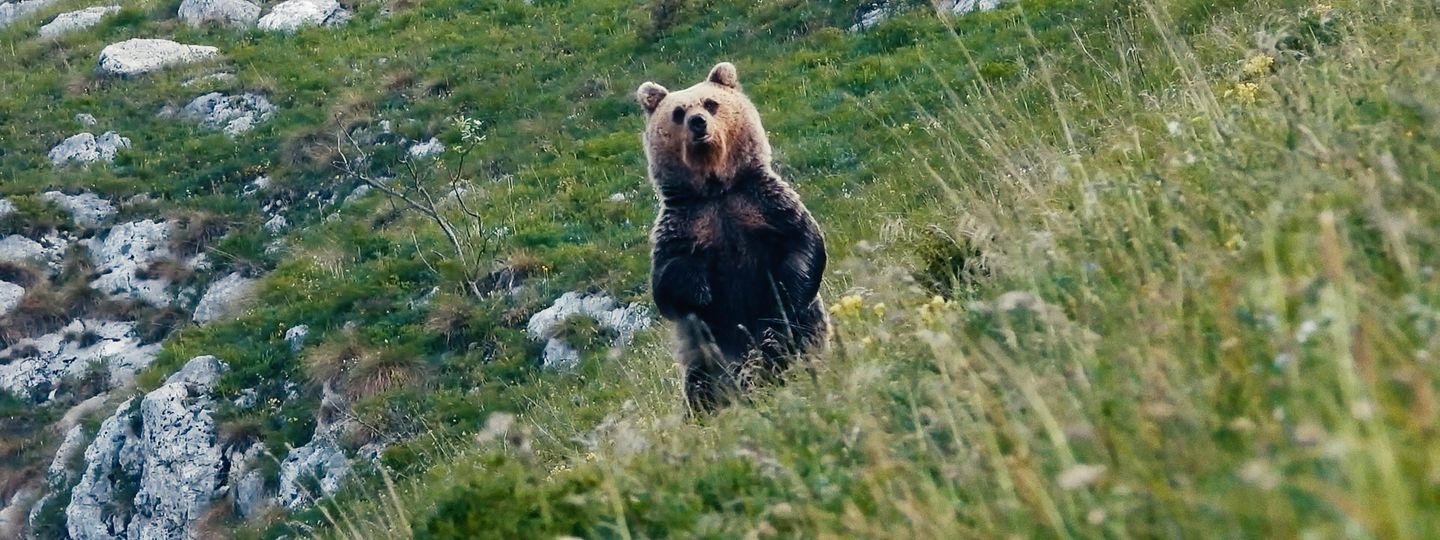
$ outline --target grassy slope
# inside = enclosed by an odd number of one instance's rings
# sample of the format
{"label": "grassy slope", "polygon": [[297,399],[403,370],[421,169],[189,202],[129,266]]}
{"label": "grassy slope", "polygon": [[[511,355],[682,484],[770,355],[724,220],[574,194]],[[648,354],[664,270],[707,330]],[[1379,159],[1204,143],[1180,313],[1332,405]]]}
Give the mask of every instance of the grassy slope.
{"label": "grassy slope", "polygon": [[[171,3],[141,2],[103,27],[46,46],[8,28],[8,77],[0,77],[0,190],[9,195],[84,185],[120,198],[142,192],[167,199],[154,212],[180,207],[224,213],[233,227],[213,248],[222,268],[276,268],[254,316],[174,335],[150,383],[194,354],[218,354],[236,367],[222,391],[256,387],[268,409],[221,412],[231,437],[261,436],[275,452],[308,439],[317,389],[282,404],[286,381],[306,381],[302,359],[282,343],[289,325],[311,324],[322,350],[349,341],[408,360],[405,372],[426,384],[386,391],[356,405],[361,419],[385,432],[434,435],[389,450],[384,461],[402,477],[395,496],[372,497],[373,482],[341,497],[341,507],[244,534],[271,535],[334,519],[346,522],[336,534],[373,536],[381,523],[432,538],[509,532],[620,536],[732,536],[748,532],[887,536],[906,528],[919,536],[1289,534],[1302,527],[1323,534],[1434,535],[1433,390],[1436,323],[1435,12],[1414,1],[1336,10],[1332,27],[1303,2],[1268,1],[1227,8],[1176,0],[1151,4],[1035,1],[959,21],[953,37],[940,22],[917,12],[859,36],[842,33],[851,11],[799,2],[713,2],[683,11],[676,27],[656,40],[643,39],[647,10],[625,2],[432,2],[383,18],[368,4],[348,27],[283,36],[181,28]],[[682,87],[720,59],[736,61],[767,122],[782,165],[824,224],[838,262],[827,290],[864,296],[862,311],[838,316],[841,341],[819,376],[697,425],[681,419],[673,371],[658,331],[617,360],[595,350],[574,374],[538,374],[517,323],[561,290],[592,287],[643,299],[645,227],[651,216],[630,90],[646,78]],[[406,136],[460,142],[447,116],[478,117],[489,127],[468,175],[483,186],[487,216],[509,228],[494,258],[538,260],[542,276],[520,300],[470,303],[414,255],[441,246],[437,231],[411,219],[396,220],[378,200],[348,208],[335,224],[298,195],[353,187],[326,165],[336,129],[388,118]],[[276,119],[234,143],[152,114],[200,93],[178,85],[209,65],[128,81],[97,80],[89,69],[103,43],[153,34],[221,46],[239,89],[266,90],[283,109]],[[921,233],[930,223],[972,241],[992,258],[993,275],[949,294],[950,304],[924,307],[932,292],[906,283],[900,269],[939,249]],[[79,129],[69,117],[89,111],[136,142],[113,168],[53,173],[42,162],[48,146]],[[237,196],[245,183],[264,172],[296,196],[289,256],[266,256],[257,203]],[[1019,288],[1055,305],[1053,312],[996,316],[966,305]],[[520,413],[506,450],[462,439],[495,410]],[[1279,57],[1274,74],[1244,76],[1239,62],[1261,51]],[[411,303],[435,284],[448,288],[428,310]],[[1281,54],[1255,32],[1294,37]],[[1232,94],[1240,81],[1258,84],[1254,103]],[[629,204],[604,200],[619,190],[634,192]],[[358,337],[339,332],[346,321],[358,322]]]}

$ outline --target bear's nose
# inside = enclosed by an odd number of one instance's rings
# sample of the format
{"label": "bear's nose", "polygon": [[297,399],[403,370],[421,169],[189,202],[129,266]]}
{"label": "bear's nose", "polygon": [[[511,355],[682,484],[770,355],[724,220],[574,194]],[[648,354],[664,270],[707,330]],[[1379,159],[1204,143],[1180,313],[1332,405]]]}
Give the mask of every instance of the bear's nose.
{"label": "bear's nose", "polygon": [[690,117],[687,121],[687,125],[692,132],[697,135],[701,135],[705,133],[707,129],[707,120],[702,116],[696,115]]}

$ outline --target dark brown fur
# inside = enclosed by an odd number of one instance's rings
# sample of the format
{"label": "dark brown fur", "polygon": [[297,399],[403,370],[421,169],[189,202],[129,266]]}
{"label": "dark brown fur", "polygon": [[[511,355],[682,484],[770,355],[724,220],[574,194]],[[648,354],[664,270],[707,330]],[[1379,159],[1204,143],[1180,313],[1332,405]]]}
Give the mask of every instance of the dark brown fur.
{"label": "dark brown fur", "polygon": [[792,188],[772,170],[770,148],[757,111],[740,89],[732,64],[717,64],[706,81],[674,94],[651,82],[641,86],[636,95],[646,112],[647,125],[644,137],[650,177],[661,199],[662,209],[652,232],[652,294],[662,316],[677,323],[678,359],[685,373],[686,398],[694,411],[709,411],[722,406],[757,381],[774,380],[797,357],[824,345],[828,325],[817,293],[826,264],[824,240],[819,227]]}

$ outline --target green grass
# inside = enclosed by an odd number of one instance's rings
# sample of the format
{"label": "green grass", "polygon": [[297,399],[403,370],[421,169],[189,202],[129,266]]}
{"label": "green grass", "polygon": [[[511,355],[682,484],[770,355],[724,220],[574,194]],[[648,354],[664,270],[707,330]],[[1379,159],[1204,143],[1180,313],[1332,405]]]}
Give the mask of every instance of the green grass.
{"label": "green grass", "polygon": [[[205,247],[219,268],[268,271],[256,311],[238,320],[176,331],[140,386],[154,386],[191,356],[214,353],[233,367],[217,389],[226,399],[255,388],[258,410],[220,409],[221,422],[261,438],[276,456],[310,438],[320,391],[282,337],[293,324],[311,325],[310,348],[347,340],[390,356],[425,383],[363,397],[351,411],[379,437],[400,440],[332,502],[238,528],[239,537],[757,537],[1430,537],[1440,533],[1434,436],[1439,283],[1437,8],[1412,0],[1319,7],[1293,0],[1243,2],[1026,0],[986,13],[944,20],[917,9],[858,35],[844,32],[860,2],[683,2],[664,27],[652,25],[650,6],[617,1],[437,1],[380,14],[381,4],[360,4],[350,25],[284,36],[180,26],[172,2],[138,2],[103,26],[43,45],[24,24],[1,31],[0,89],[0,193],[20,200],[48,189],[88,187],[120,200],[145,192],[161,203],[121,210],[141,220],[152,210],[222,216],[228,231]],[[719,60],[732,60],[766,121],[780,166],[821,222],[832,250],[826,297],[857,296],[858,309],[836,313],[837,338],[814,381],[804,375],[712,418],[687,421],[663,328],[613,358],[595,338],[574,372],[541,372],[522,322],[564,290],[603,290],[628,301],[646,301],[647,227],[654,214],[637,135],[641,120],[630,94],[644,80],[685,87]],[[480,274],[522,260],[531,274],[518,297],[469,298],[438,228],[376,196],[346,207],[320,205],[306,194],[345,196],[357,183],[332,167],[336,132],[389,120],[403,137],[464,145],[453,117],[482,120],[485,134],[461,169],[495,237]],[[206,92],[180,83],[219,68],[238,75],[224,90],[264,91],[280,108],[274,119],[235,141],[153,113]],[[220,46],[224,59],[123,82],[95,77],[92,63],[104,44],[142,35]],[[82,129],[69,118],[87,111],[135,142],[111,167],[52,171],[43,156],[52,144]],[[289,200],[287,252],[267,255],[260,200],[239,195],[261,173]],[[63,227],[49,207],[26,205],[42,227]],[[380,148],[373,173],[384,174],[401,150]],[[485,425],[498,411],[516,415],[504,434]],[[1247,59],[1272,56],[1273,68],[1246,72]],[[422,170],[462,167],[453,152]],[[427,306],[416,301],[437,285],[443,292]]]}

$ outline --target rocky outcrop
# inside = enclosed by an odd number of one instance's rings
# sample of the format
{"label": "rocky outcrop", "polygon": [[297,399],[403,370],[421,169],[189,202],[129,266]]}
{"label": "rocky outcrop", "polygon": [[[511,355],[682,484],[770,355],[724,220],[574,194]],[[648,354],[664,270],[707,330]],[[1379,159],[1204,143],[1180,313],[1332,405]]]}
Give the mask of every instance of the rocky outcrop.
{"label": "rocky outcrop", "polygon": [[95,26],[106,17],[121,10],[120,6],[97,6],[59,14],[50,22],[40,28],[38,33],[45,38],[55,38],[67,33]]}
{"label": "rocky outcrop", "polygon": [[88,165],[102,161],[106,163],[112,162],[119,149],[130,148],[130,139],[119,135],[114,131],[104,133],[99,137],[87,132],[77,134],[67,138],[49,151],[48,157],[54,166],[59,167],[70,165]]}
{"label": "rocky outcrop", "polygon": [[440,154],[445,151],[446,147],[436,138],[432,137],[429,141],[421,143],[415,143],[410,146],[407,151],[408,155],[412,158],[425,158]]}
{"label": "rocky outcrop", "polygon": [[[293,510],[301,508],[318,498],[336,493],[350,472],[349,461],[337,443],[335,437],[341,425],[336,425],[329,428],[318,428],[311,441],[302,447],[292,449],[281,465],[277,503],[287,509]],[[318,486],[320,493],[314,493],[308,486]]]}
{"label": "rocky outcrop", "polygon": [[12,235],[0,238],[0,262],[24,263],[33,262],[45,264],[53,270],[58,269],[61,259],[67,248],[69,241],[57,235],[52,234],[43,237],[38,241],[19,235]]}
{"label": "rocky outcrop", "polygon": [[249,131],[272,116],[277,108],[264,96],[248,93],[240,95],[225,95],[218,92],[213,92],[195,98],[178,113],[179,117],[197,122],[204,128],[221,130],[228,135],[235,136]]}
{"label": "rocky outcrop", "polygon": [[311,26],[332,26],[342,24],[349,20],[351,14],[335,0],[288,0],[274,6],[271,11],[259,20],[258,27],[264,30],[293,33],[301,28]]}
{"label": "rocky outcrop", "polygon": [[0,317],[7,315],[18,306],[25,293],[25,289],[20,285],[0,280]]}
{"label": "rocky outcrop", "polygon": [[232,273],[211,284],[194,310],[192,320],[198,323],[204,323],[234,315],[246,304],[257,283],[255,279],[249,279],[238,273]]}
{"label": "rocky outcrop", "polygon": [[208,23],[212,23],[237,27],[246,27],[253,26],[259,18],[261,10],[260,5],[244,0],[183,0],[176,13],[180,19],[191,26],[200,26]]}
{"label": "rocky outcrop", "polygon": [[189,525],[204,513],[222,486],[228,465],[217,442],[211,388],[227,367],[212,355],[191,359],[182,370],[170,376],[165,384],[141,398],[126,401],[102,425],[85,453],[85,472],[73,489],[70,504],[66,507],[67,530],[74,540],[106,540],[124,538],[133,540],[198,538]]}
{"label": "rocky outcrop", "polygon": [[144,278],[144,272],[152,262],[170,257],[168,243],[171,229],[169,223],[144,220],[118,225],[111,228],[102,241],[97,243],[92,240],[85,241],[90,248],[91,256],[100,275],[91,283],[91,287],[113,297],[134,299],[158,306],[168,305],[173,299],[167,289],[169,284],[167,280]]}
{"label": "rocky outcrop", "polygon": [[75,195],[69,195],[56,191],[50,191],[41,195],[41,199],[55,204],[68,213],[76,224],[85,227],[95,227],[116,213],[116,209],[111,202],[91,192],[86,192]]}
{"label": "rocky outcrop", "polygon": [[[907,6],[890,0],[869,1],[857,11],[856,22],[848,29],[852,32],[858,32],[875,26],[886,20]],[[975,11],[982,11],[994,9],[999,6],[1002,0],[940,0],[933,7],[940,14],[961,15]]]}
{"label": "rocky outcrop", "polygon": [[651,321],[649,310],[639,303],[621,306],[611,297],[601,294],[588,295],[576,292],[566,292],[549,307],[535,314],[527,323],[527,333],[532,339],[545,342],[541,360],[544,367],[572,367],[579,361],[579,352],[566,342],[561,334],[565,321],[576,316],[592,318],[603,329],[615,334],[612,346],[618,347],[627,345],[637,332],[647,327]]}
{"label": "rocky outcrop", "polygon": [[135,38],[107,46],[100,53],[97,69],[102,74],[123,77],[136,76],[160,70],[173,65],[196,62],[214,57],[220,52],[216,47],[183,44],[168,40],[158,39]]}
{"label": "rocky outcrop", "polygon": [[135,322],[75,320],[57,332],[23,340],[0,352],[0,358],[8,359],[0,368],[0,388],[22,396],[30,396],[34,401],[43,402],[53,398],[52,392],[63,378],[82,376],[91,364],[104,366],[112,386],[127,385],[137,372],[150,364],[161,349],[159,344],[143,345],[135,330]]}
{"label": "rocky outcrop", "polygon": [[20,20],[43,10],[57,3],[59,0],[23,0],[15,2],[6,2],[0,3],[0,28],[6,27]]}

